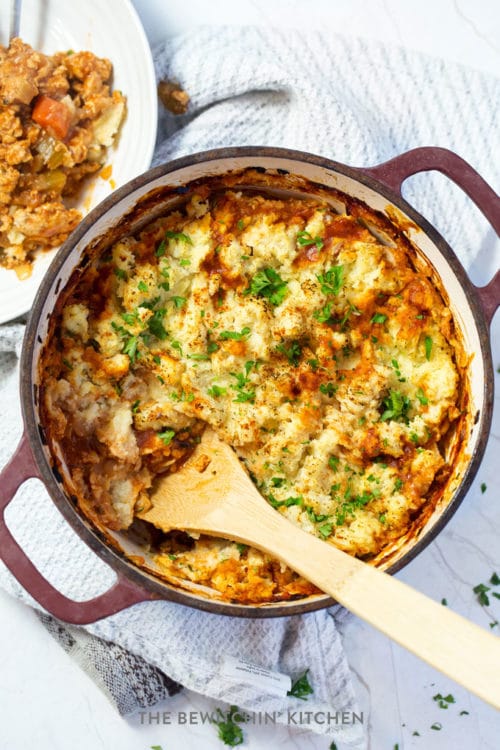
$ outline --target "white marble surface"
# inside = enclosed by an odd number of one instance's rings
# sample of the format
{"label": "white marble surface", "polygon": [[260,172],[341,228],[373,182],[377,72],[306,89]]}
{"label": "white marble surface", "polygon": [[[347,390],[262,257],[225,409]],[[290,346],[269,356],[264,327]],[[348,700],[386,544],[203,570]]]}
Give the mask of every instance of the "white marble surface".
{"label": "white marble surface", "polygon": [[[168,750],[222,747],[212,727],[173,724],[169,726],[142,725],[139,714],[125,720],[119,717],[100,691],[44,631],[31,611],[0,592],[0,750],[91,750],[148,750],[153,744]],[[494,0],[421,0],[418,4],[396,0],[221,0],[134,0],[151,43],[200,23],[263,24],[318,28],[379,39],[406,46],[499,75],[500,71],[500,4]],[[367,719],[370,750],[414,749],[433,750],[497,750],[500,746],[500,715],[354,617],[343,625],[345,647],[356,678],[361,706]],[[471,589],[475,584],[487,581],[495,569],[500,573],[500,481],[497,470],[500,436],[500,396],[496,398],[492,434],[478,477],[464,502],[440,537],[398,576],[438,601],[445,597],[449,606],[488,629],[489,623],[500,618],[500,601],[493,598],[490,609],[480,608]],[[252,726],[245,730],[246,748],[328,748],[328,740],[294,730]],[[174,712],[212,709],[212,703],[195,694],[184,692],[157,709]],[[500,364],[500,314],[496,316],[492,328],[495,370]],[[437,692],[454,694],[457,703],[444,712],[431,698]],[[477,268],[471,273],[475,282],[485,281],[483,269]],[[429,729],[434,722],[443,724],[440,732]],[[500,374],[496,374],[497,389],[500,393]],[[488,488],[482,493],[479,485],[484,482]]]}

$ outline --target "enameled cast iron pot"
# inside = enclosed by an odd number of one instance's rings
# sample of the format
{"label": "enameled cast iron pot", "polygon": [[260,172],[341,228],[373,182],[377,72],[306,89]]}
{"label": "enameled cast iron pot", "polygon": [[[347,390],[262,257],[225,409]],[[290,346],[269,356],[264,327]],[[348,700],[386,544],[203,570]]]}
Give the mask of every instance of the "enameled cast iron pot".
{"label": "enameled cast iron pot", "polygon": [[[397,571],[419,553],[446,524],[464,497],[477,471],[486,446],[491,419],[493,398],[493,372],[489,339],[489,324],[500,301],[500,271],[486,287],[478,288],[471,283],[454,253],[432,226],[401,198],[401,185],[409,176],[422,171],[437,170],[447,175],[469,195],[500,235],[500,199],[474,169],[452,152],[439,148],[417,148],[374,168],[356,169],[319,157],[300,152],[274,148],[243,147],[215,150],[176,160],[145,173],[115,192],[88,215],[59,251],[41,285],[28,322],[21,360],[21,395],[24,423],[24,435],[13,458],[0,475],[0,557],[20,583],[48,611],[62,620],[74,623],[87,623],[117,612],[135,603],[153,599],[165,599],[222,614],[262,617],[303,613],[330,605],[333,601],[324,595],[314,595],[298,601],[254,606],[225,603],[197,593],[180,589],[137,567],[103,538],[77,510],[65,491],[46,442],[37,404],[38,360],[57,298],[90,243],[116,225],[140,202],[151,206],[151,219],[160,212],[153,196],[164,186],[177,188],[182,194],[184,185],[198,179],[251,167],[299,176],[358,198],[377,211],[396,213],[414,245],[428,260],[441,280],[467,353],[473,354],[468,373],[470,387],[472,416],[463,452],[466,459],[462,469],[416,535],[406,539],[381,565],[390,573]],[[12,536],[4,521],[5,509],[21,484],[29,477],[41,477],[57,507],[76,532],[118,574],[115,584],[104,594],[84,602],[72,601],[61,594],[41,575]],[[126,551],[134,553],[128,542],[120,542]]]}

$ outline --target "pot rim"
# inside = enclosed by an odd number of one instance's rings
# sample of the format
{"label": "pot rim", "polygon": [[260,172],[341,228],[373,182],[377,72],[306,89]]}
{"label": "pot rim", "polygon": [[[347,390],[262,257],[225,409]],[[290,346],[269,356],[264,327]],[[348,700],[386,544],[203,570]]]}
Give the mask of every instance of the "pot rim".
{"label": "pot rim", "polygon": [[478,439],[458,487],[452,499],[429,530],[397,561],[385,571],[390,574],[396,573],[410,562],[433,541],[448,522],[465,497],[477,472],[485,450],[491,424],[493,405],[493,374],[489,330],[476,288],[470,280],[458,258],[446,241],[431,224],[398,194],[361,168],[351,167],[328,158],[292,149],[252,146],[213,149],[178,158],[152,168],[128,182],[106,198],[85,217],[59,250],[42,281],[28,319],[21,357],[20,389],[23,420],[35,461],[50,497],[73,529],[86,544],[117,573],[131,580],[153,598],[168,600],[213,613],[244,617],[274,617],[301,614],[331,606],[337,603],[325,594],[315,595],[293,601],[256,605],[227,603],[199,595],[173,585],[139,568],[102,539],[100,534],[76,511],[63,488],[61,479],[48,463],[43,447],[45,441],[43,426],[38,423],[32,375],[35,342],[43,343],[38,333],[45,300],[63,264],[96,220],[104,216],[113,205],[144,186],[177,170],[215,161],[245,157],[285,159],[317,166],[349,177],[381,195],[406,214],[433,243],[444,257],[468,298],[481,347],[481,356],[484,366],[483,402],[481,412],[476,419],[480,422]]}

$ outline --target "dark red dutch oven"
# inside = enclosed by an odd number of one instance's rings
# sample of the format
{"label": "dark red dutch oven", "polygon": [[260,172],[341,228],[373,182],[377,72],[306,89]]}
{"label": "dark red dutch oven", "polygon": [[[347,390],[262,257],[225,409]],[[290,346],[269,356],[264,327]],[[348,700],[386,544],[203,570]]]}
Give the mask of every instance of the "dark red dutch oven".
{"label": "dark red dutch oven", "polygon": [[[379,566],[392,573],[400,569],[422,550],[446,524],[464,497],[476,473],[485,449],[491,422],[493,398],[493,372],[489,339],[489,324],[500,302],[500,271],[484,288],[477,288],[470,281],[453,251],[435,229],[401,197],[401,187],[406,178],[419,172],[438,170],[459,185],[478,206],[500,235],[500,198],[472,167],[452,152],[439,148],[417,148],[374,168],[358,169],[305,153],[275,148],[243,147],[210,151],[179,159],[153,169],[119,189],[88,215],[59,251],[41,285],[28,322],[21,360],[21,397],[25,430],[16,453],[0,475],[0,557],[16,578],[43,608],[61,620],[80,624],[94,621],[117,612],[135,603],[155,599],[165,599],[222,614],[258,617],[298,614],[328,606],[333,602],[325,595],[315,595],[296,601],[256,606],[231,604],[208,598],[205,593],[178,588],[155,576],[153,563],[150,572],[136,566],[126,555],[145,553],[130,546],[128,542],[117,537],[123,553],[107,542],[78,511],[67,495],[46,441],[37,403],[38,361],[47,332],[48,322],[57,299],[88,245],[128,216],[133,216],[135,206],[143,204],[140,220],[144,221],[144,205],[150,205],[151,219],[165,209],[160,200],[151,199],[167,186],[183,191],[193,180],[256,167],[274,174],[296,175],[313,183],[336,189],[363,201],[375,210],[400,219],[400,225],[412,240],[417,252],[425,256],[437,275],[448,299],[466,351],[472,356],[468,374],[471,406],[470,429],[462,453],[466,460],[457,470],[442,497],[415,534],[408,535],[376,562]],[[76,532],[118,574],[115,584],[104,594],[84,602],[72,601],[56,590],[39,572],[12,536],[4,521],[5,509],[21,484],[29,477],[40,477],[57,507]]]}

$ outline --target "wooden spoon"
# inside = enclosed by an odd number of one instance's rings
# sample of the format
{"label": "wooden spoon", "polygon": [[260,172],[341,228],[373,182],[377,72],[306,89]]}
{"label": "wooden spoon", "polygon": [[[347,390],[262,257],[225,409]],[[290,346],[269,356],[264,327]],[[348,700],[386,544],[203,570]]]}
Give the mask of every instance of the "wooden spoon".
{"label": "wooden spoon", "polygon": [[161,478],[154,488],[151,499],[154,506],[138,516],[164,531],[176,529],[206,533],[253,545],[278,558],[357,615],[452,679],[494,706],[500,709],[500,639],[394,578],[298,528],[268,504],[256,489],[233,450],[221,441],[212,430],[207,429],[199,446],[179,472]]}

